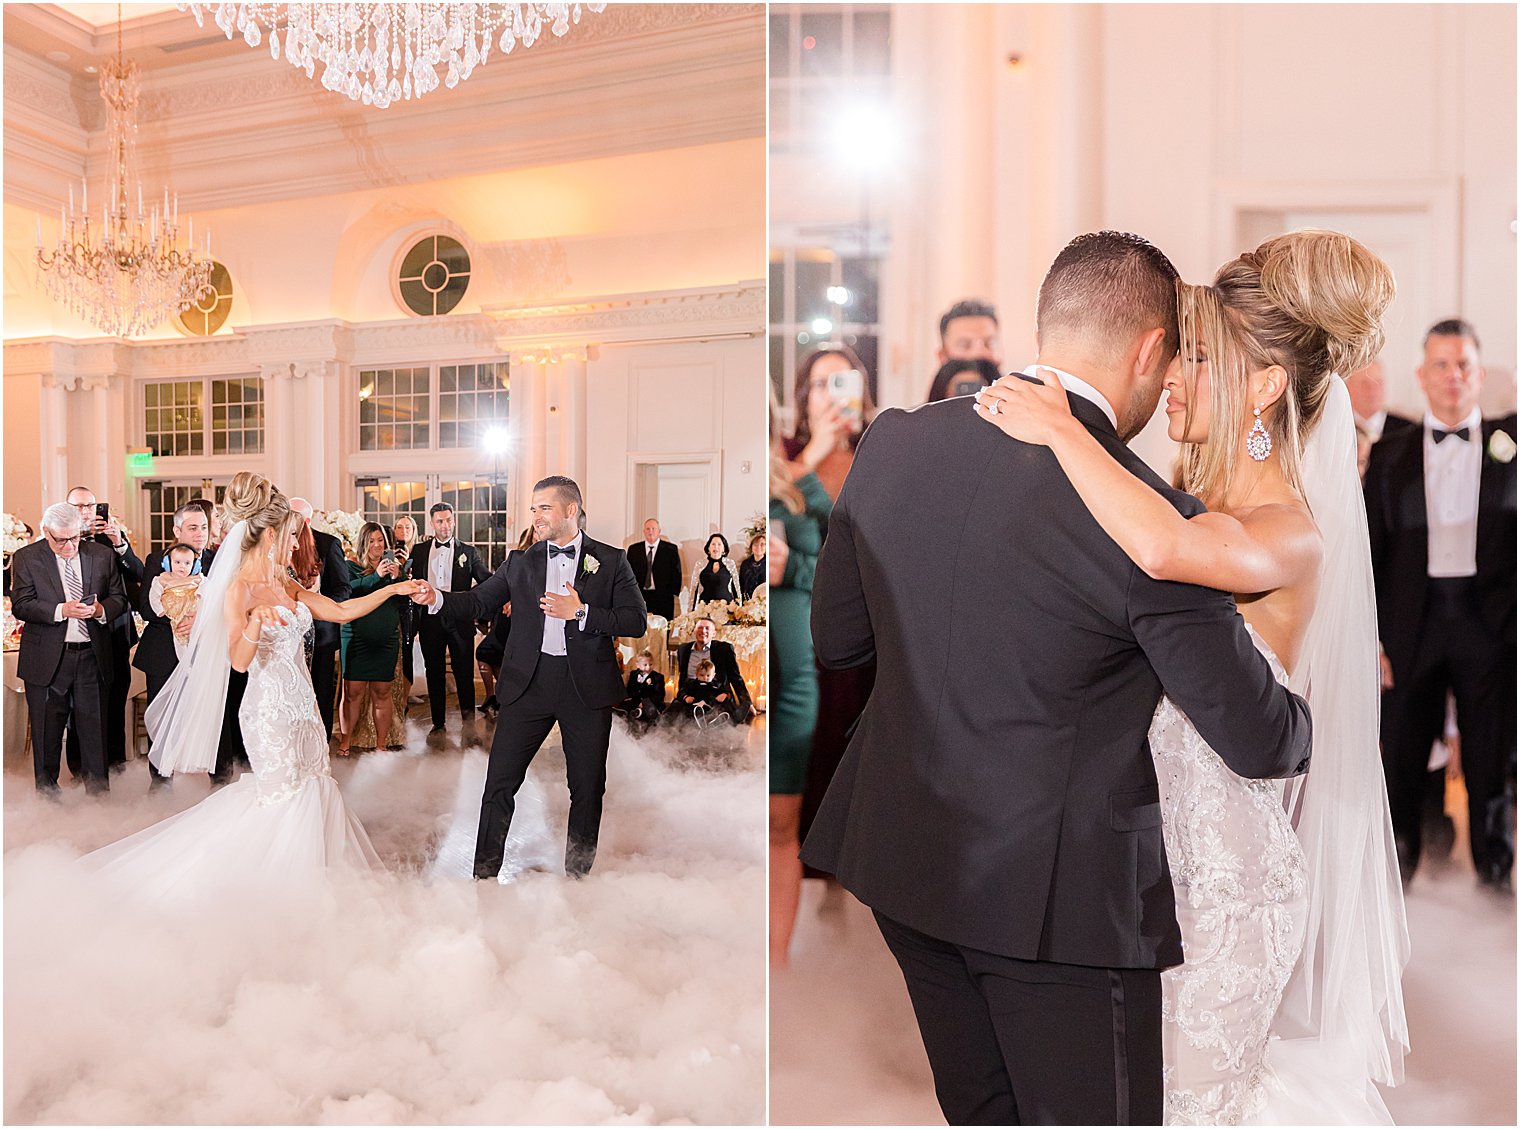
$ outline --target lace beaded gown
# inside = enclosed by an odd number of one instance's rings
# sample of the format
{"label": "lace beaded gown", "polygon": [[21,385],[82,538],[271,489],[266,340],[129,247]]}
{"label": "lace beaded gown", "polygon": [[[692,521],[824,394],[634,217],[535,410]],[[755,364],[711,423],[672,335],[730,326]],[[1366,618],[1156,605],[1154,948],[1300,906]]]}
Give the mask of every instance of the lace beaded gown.
{"label": "lace beaded gown", "polygon": [[312,624],[311,612],[300,603],[285,625],[267,625],[251,665],[239,716],[252,771],[181,813],[85,856],[84,862],[136,900],[192,901],[216,889],[264,883],[284,889],[321,878],[328,867],[342,865],[365,869],[381,864],[360,822],[348,812],[330,772],[327,745],[303,651],[303,640]]}
{"label": "lace beaded gown", "polygon": [[[1173,702],[1163,697],[1148,733],[1160,787],[1164,841],[1174,885],[1185,963],[1163,973],[1163,1044],[1166,1124],[1239,1124],[1263,1114],[1276,1087],[1268,1061],[1269,1029],[1303,945],[1306,898],[1306,862],[1283,806],[1282,781],[1241,779],[1227,767]],[[1252,637],[1281,683],[1288,680],[1281,663],[1253,630]]]}

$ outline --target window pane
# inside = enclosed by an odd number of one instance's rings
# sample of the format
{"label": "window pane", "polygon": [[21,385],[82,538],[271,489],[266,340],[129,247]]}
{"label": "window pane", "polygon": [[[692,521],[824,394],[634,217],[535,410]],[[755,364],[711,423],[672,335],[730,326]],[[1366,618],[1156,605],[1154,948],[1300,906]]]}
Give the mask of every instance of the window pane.
{"label": "window pane", "polygon": [[804,12],[800,18],[801,32],[800,73],[804,76],[837,76],[843,74],[842,17],[839,13],[822,13]]}

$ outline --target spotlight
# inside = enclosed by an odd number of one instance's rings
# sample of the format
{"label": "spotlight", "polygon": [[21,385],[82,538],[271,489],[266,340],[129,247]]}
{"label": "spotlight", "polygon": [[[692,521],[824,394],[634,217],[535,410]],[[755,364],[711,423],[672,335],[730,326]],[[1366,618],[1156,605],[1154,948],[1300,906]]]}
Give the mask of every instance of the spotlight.
{"label": "spotlight", "polygon": [[509,431],[505,428],[500,426],[492,426],[486,430],[482,436],[481,445],[486,452],[493,455],[504,455],[510,446],[511,440]]}
{"label": "spotlight", "polygon": [[826,336],[833,330],[833,324],[831,320],[827,318],[820,317],[814,319],[811,324],[811,329],[813,334],[820,337]]}
{"label": "spotlight", "polygon": [[851,296],[849,290],[843,286],[831,286],[827,288],[826,295],[830,303],[840,306],[844,306],[850,304]]}

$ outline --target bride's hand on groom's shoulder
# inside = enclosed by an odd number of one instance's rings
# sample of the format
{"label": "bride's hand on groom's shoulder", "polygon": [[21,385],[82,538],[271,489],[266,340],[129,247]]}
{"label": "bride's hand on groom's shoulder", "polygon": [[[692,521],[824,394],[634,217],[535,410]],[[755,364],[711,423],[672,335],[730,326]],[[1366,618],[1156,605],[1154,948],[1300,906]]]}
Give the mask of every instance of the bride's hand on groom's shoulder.
{"label": "bride's hand on groom's shoulder", "polygon": [[1042,383],[1035,383],[1016,375],[1004,377],[976,394],[973,408],[982,419],[998,427],[1011,437],[1027,443],[1050,446],[1063,427],[1070,426],[1074,419],[1066,392],[1052,373],[1041,370]]}

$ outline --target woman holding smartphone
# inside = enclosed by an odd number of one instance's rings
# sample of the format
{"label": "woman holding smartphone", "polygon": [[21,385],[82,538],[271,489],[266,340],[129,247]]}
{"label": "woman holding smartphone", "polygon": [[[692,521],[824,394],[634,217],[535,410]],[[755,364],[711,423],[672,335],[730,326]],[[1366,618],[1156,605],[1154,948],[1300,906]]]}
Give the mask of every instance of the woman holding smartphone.
{"label": "woman holding smartphone", "polygon": [[794,426],[792,438],[785,443],[786,459],[795,462],[827,420],[827,430],[839,436],[833,448],[813,470],[832,500],[836,499],[853,461],[855,447],[875,412],[864,364],[856,353],[845,344],[827,345],[805,357],[798,364],[794,393]]}
{"label": "woman holding smartphone", "polygon": [[[395,597],[368,614],[342,627],[341,642],[343,681],[343,724],[337,752],[348,755],[360,720],[372,700],[374,707],[375,749],[391,748],[390,737],[394,714],[391,687],[396,674],[400,651],[400,616],[403,600]],[[353,599],[395,582],[402,572],[387,530],[376,522],[366,522],[358,538],[360,561],[349,563]]]}

